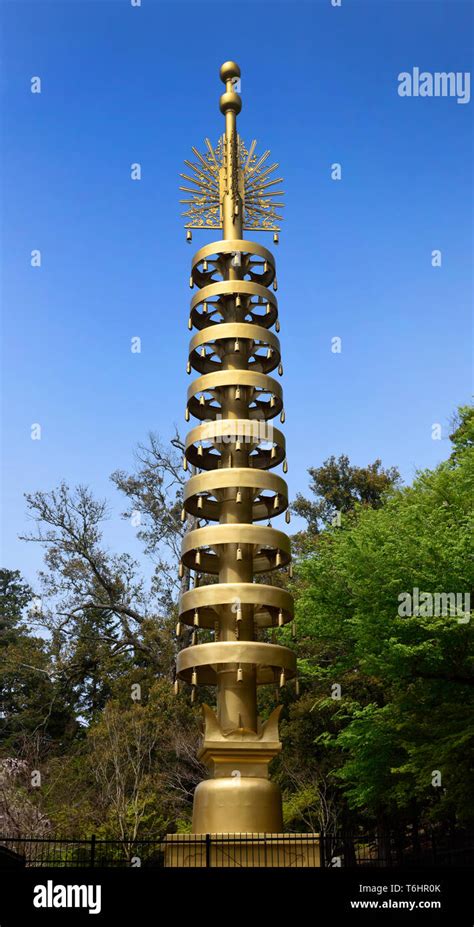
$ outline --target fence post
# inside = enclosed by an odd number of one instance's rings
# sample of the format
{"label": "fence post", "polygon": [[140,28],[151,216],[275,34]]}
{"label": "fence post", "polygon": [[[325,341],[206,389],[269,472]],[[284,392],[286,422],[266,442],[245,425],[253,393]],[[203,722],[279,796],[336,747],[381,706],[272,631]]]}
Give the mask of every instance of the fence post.
{"label": "fence post", "polygon": [[96,838],[96,837],[95,833],[91,837],[90,859],[90,867],[94,869],[95,861]]}
{"label": "fence post", "polygon": [[211,838],[210,834],[206,834],[205,845],[205,850],[206,868],[211,868]]}

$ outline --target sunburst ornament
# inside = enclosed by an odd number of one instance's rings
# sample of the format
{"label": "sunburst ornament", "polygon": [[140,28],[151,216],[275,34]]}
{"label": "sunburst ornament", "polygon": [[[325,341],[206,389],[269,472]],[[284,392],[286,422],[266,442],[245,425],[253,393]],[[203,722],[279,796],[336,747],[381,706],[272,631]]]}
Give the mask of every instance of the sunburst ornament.
{"label": "sunburst ornament", "polygon": [[[283,191],[273,189],[282,183],[282,178],[271,179],[279,163],[265,166],[271,151],[266,151],[260,156],[255,153],[257,143],[254,139],[248,149],[243,141],[237,136],[238,179],[239,193],[243,207],[243,228],[249,230],[278,232],[283,218],[279,213],[284,206],[280,198],[284,195]],[[180,190],[191,195],[191,198],[179,200],[188,207],[183,213],[183,217],[188,220],[184,227],[188,229],[211,228],[218,229],[223,227],[222,210],[221,206],[226,184],[225,155],[225,137],[221,136],[214,149],[208,138],[205,139],[206,151],[202,154],[194,146],[192,150],[198,162],[184,161],[192,174],[181,173],[181,177],[192,186],[180,186]]]}

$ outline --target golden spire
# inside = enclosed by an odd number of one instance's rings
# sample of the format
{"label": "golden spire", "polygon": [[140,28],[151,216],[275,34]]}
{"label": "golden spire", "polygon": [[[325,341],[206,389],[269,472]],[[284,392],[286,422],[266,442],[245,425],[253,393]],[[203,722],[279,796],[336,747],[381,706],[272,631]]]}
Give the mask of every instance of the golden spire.
{"label": "golden spire", "polygon": [[253,578],[290,564],[290,544],[286,533],[271,526],[271,520],[288,509],[288,490],[284,478],[270,471],[281,464],[286,472],[285,437],[272,423],[277,415],[284,421],[282,387],[270,373],[282,370],[279,338],[271,329],[278,326],[275,263],[270,250],[242,238],[244,228],[276,229],[274,207],[266,190],[275,182],[267,179],[274,167],[262,169],[269,152],[257,160],[254,142],[247,152],[237,133],[237,116],[243,105],[234,85],[241,71],[234,62],[225,62],[220,71],[226,89],[219,100],[226,130],[215,150],[208,143],[205,157],[193,149],[200,164],[188,164],[195,172],[198,191],[187,214],[193,227],[222,227],[223,239],[201,248],[192,259],[190,285],[197,290],[191,299],[190,326],[196,330],[190,341],[188,367],[200,374],[188,388],[186,414],[199,420],[186,436],[184,461],[199,470],[186,482],[183,513],[194,521],[182,540],[182,567],[194,572],[199,581],[181,595],[179,623],[193,628],[193,643],[177,655],[177,678],[191,685],[193,701],[197,685],[217,686],[217,715],[205,705],[205,739],[200,755],[214,777],[199,784],[194,797],[193,833],[282,832],[281,799],[279,788],[268,780],[268,764],[281,748],[278,733],[278,707],[264,726],[257,718],[257,685],[270,684],[277,689],[296,675],[295,653],[266,639],[270,630],[293,620],[293,600],[287,590]]}
{"label": "golden spire", "polygon": [[[271,151],[267,150],[260,156],[256,154],[256,140],[247,148],[236,132],[236,117],[241,108],[241,98],[234,90],[235,82],[240,79],[240,68],[233,62],[226,62],[221,69],[221,79],[226,85],[226,92],[221,96],[220,107],[226,118],[225,131],[214,149],[207,137],[205,141],[206,151],[201,154],[194,146],[192,150],[197,161],[184,161],[191,174],[184,173],[180,175],[186,183],[179,188],[192,197],[180,200],[187,208],[183,214],[187,221],[185,227],[189,229],[208,228],[223,228],[226,214],[225,206],[230,195],[239,209],[241,229],[278,232],[280,227],[283,191],[274,189],[282,182],[282,178],[271,178],[279,163],[267,165]],[[234,184],[234,190],[227,188],[223,197],[225,186],[230,182]]]}

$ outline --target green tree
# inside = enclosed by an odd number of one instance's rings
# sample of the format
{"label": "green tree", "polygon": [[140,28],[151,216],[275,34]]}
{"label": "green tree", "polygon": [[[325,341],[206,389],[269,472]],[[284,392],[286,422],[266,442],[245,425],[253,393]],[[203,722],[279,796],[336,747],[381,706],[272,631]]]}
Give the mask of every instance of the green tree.
{"label": "green tree", "polygon": [[49,640],[31,634],[25,621],[28,605],[35,611],[39,605],[27,583],[23,581],[19,572],[2,569],[0,576],[0,650],[1,654],[0,679],[0,739],[2,754],[5,758],[15,751],[31,753],[31,746],[26,746],[32,739],[43,744],[43,748],[56,741],[62,744],[73,735],[75,728],[74,717],[65,697],[64,686],[56,668]]}
{"label": "green tree", "polygon": [[311,479],[309,489],[316,499],[309,499],[298,493],[292,508],[293,512],[306,520],[309,534],[317,534],[323,528],[332,524],[336,517],[354,510],[357,505],[378,508],[382,503],[385,494],[400,482],[400,475],[396,467],[383,469],[380,458],[365,467],[352,466],[347,455],[340,455],[337,459],[333,456],[324,461],[321,467],[309,468],[308,472]]}
{"label": "green tree", "polygon": [[[464,439],[455,456],[434,470],[419,473],[412,487],[394,491],[379,508],[357,507],[355,517],[342,518],[342,525],[322,532],[315,553],[301,562],[297,624],[308,648],[301,667],[320,692],[317,711],[331,710],[331,720],[317,736],[317,743],[333,749],[334,762],[351,808],[370,813],[374,820],[398,820],[421,813],[429,820],[473,821],[474,811],[468,778],[474,762],[472,620],[464,611],[473,586],[471,557],[473,452]],[[455,593],[464,597],[461,613],[443,613]],[[415,609],[416,591],[431,595],[432,607]],[[330,689],[340,685],[341,699],[331,699]]]}

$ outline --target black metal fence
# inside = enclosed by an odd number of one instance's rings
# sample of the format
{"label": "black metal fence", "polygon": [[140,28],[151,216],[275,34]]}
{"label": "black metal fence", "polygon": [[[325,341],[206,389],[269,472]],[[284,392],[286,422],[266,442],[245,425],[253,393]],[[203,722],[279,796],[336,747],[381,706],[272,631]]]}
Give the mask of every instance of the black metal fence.
{"label": "black metal fence", "polygon": [[413,867],[474,866],[474,833],[464,831],[448,834],[437,831],[425,831],[415,835],[411,832],[385,835],[348,833],[334,836],[321,835],[321,866],[328,868],[340,866],[345,868],[362,867]]}
{"label": "black metal fence", "polygon": [[298,834],[266,835],[244,834],[172,835],[166,838],[126,840],[103,840],[93,835],[87,839],[43,837],[0,837],[0,868],[25,867],[105,868],[144,867],[148,868],[225,867],[331,868],[415,866],[474,866],[474,834],[462,833],[447,835],[432,832],[419,835],[393,835],[381,837],[373,834]]}

